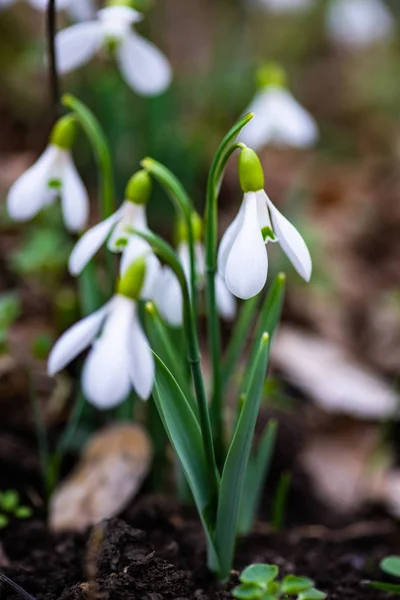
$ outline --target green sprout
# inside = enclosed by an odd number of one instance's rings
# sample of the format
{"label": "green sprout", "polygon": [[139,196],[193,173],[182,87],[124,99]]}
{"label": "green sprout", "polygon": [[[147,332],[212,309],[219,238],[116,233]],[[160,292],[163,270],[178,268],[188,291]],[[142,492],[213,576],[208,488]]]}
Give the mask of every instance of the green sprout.
{"label": "green sprout", "polygon": [[[400,556],[393,555],[385,557],[380,563],[380,567],[383,572],[390,576],[400,578]],[[365,583],[371,587],[382,591],[389,592],[396,595],[400,595],[400,584],[386,582],[370,581],[366,581],[362,582]]]}
{"label": "green sprout", "polygon": [[0,493],[0,529],[6,528],[9,524],[11,518],[13,517],[17,519],[28,519],[32,514],[32,508],[20,504],[20,497],[17,491],[13,490],[6,490],[1,492]]}
{"label": "green sprout", "polygon": [[279,568],[275,565],[261,564],[254,564],[247,567],[240,575],[241,584],[232,590],[232,595],[239,600],[277,600],[291,596],[296,596],[298,600],[325,600],[326,594],[318,590],[314,586],[314,582],[309,578],[292,575],[287,575],[281,581],[277,580],[279,572]]}

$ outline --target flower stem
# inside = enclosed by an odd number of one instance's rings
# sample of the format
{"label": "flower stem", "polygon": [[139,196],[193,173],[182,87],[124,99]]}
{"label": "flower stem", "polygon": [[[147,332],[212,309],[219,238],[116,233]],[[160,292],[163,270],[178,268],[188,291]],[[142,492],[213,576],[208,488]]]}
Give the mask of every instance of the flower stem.
{"label": "flower stem", "polygon": [[206,221],[205,243],[206,247],[207,308],[209,341],[213,372],[213,391],[211,407],[212,424],[216,454],[218,464],[222,466],[225,455],[225,448],[223,428],[223,404],[222,400],[221,353],[220,325],[217,311],[215,279],[217,267],[218,221],[218,197],[225,168],[230,157],[235,150],[242,146],[234,142],[240,131],[254,116],[250,113],[241,119],[227,134],[221,144],[215,156],[210,170],[207,184],[205,217]]}
{"label": "flower stem", "polygon": [[59,104],[60,100],[60,86],[57,66],[55,41],[56,29],[56,7],[55,9],[56,0],[49,0],[47,11],[47,39],[48,49],[49,71],[49,79],[51,103],[54,121],[57,119],[60,106]]}

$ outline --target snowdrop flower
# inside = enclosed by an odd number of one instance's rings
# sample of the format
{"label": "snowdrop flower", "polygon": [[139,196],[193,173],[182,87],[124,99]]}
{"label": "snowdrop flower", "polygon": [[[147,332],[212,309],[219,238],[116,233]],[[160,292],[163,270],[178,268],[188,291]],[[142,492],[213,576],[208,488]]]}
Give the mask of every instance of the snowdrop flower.
{"label": "snowdrop flower", "polygon": [[87,193],[74,164],[71,153],[71,149],[75,140],[76,128],[76,123],[73,116],[67,115],[59,120],[54,127],[50,137],[50,143],[42,155],[23,175],[18,178],[9,191],[7,199],[8,212],[11,218],[17,221],[26,221],[32,218],[42,209],[52,204],[60,196],[63,216],[67,229],[72,232],[79,232],[86,226],[89,212],[89,201]]}
{"label": "snowdrop flower", "polygon": [[356,47],[375,43],[386,39],[394,33],[395,25],[394,18],[382,0],[334,0],[328,8],[327,17],[327,27],[330,38],[337,43]]}
{"label": "snowdrop flower", "polygon": [[313,4],[315,3],[315,0],[248,0],[252,6],[257,7],[263,8],[272,12],[279,13],[291,12],[300,11],[307,9]]}
{"label": "snowdrop flower", "polygon": [[145,257],[143,254],[133,262],[119,283],[115,295],[104,307],[75,324],[60,337],[50,353],[48,364],[48,375],[53,375],[60,371],[82,352],[86,348],[91,345],[91,349],[85,361],[82,374],[82,389],[88,401],[100,409],[110,409],[124,402],[132,387],[144,401],[149,397],[154,383],[154,359],[139,320],[137,302],[143,295],[144,288],[149,286],[148,278],[152,276],[147,272]]}
{"label": "snowdrop flower", "polygon": [[[83,20],[91,18],[95,12],[93,0],[56,0],[56,10],[67,10],[74,19],[79,20]],[[48,0],[27,0],[32,7],[38,10],[45,11],[48,6]],[[0,10],[15,4],[18,0],[0,0]]]}
{"label": "snowdrop flower", "polygon": [[65,74],[87,63],[102,48],[108,48],[115,56],[122,75],[128,85],[139,94],[146,95],[156,95],[162,93],[169,86],[171,79],[171,69],[168,61],[158,48],[138,34],[132,29],[132,25],[142,20],[140,13],[133,9],[129,0],[110,1],[108,6],[97,13],[97,20],[76,24],[58,33],[56,37],[56,48],[59,73]]}
{"label": "snowdrop flower", "polygon": [[[169,266],[164,266],[154,293],[154,301],[162,317],[173,327],[181,326],[183,321],[183,301],[181,289],[177,277]],[[196,212],[192,214],[195,243],[195,261],[198,291],[202,291],[205,286],[205,250],[202,242],[203,232],[203,226],[201,218]],[[236,300],[226,287],[223,279],[218,272],[216,276],[216,299],[218,312],[225,320],[232,320],[236,313]],[[190,256],[186,224],[179,222],[177,229],[177,253],[188,283],[190,282]]]}
{"label": "snowdrop flower", "polygon": [[[139,170],[129,181],[125,191],[125,200],[121,207],[112,215],[89,230],[79,239],[72,252],[69,259],[69,270],[72,275],[78,275],[109,237],[107,245],[112,252],[122,252],[121,273],[123,274],[129,266],[136,255],[138,248],[147,246],[146,242],[136,236],[131,235],[130,230],[134,228],[144,231],[148,229],[146,211],[146,206],[151,193],[151,178],[145,170]],[[155,261],[151,260],[155,266]]]}
{"label": "snowdrop flower", "polygon": [[239,177],[244,194],[244,198],[238,214],[223,236],[220,244],[218,258],[218,269],[225,282],[228,289],[236,296],[243,299],[248,299],[258,294],[263,288],[267,280],[268,266],[267,242],[278,242],[285,253],[303,279],[310,281],[312,266],[310,254],[304,240],[296,229],[277,209],[264,191],[264,174],[258,158],[254,151],[248,148],[243,148],[239,158]]}
{"label": "snowdrop flower", "polygon": [[316,143],[319,136],[318,128],[314,119],[294,98],[285,87],[285,75],[282,69],[275,65],[269,65],[260,70],[258,75],[260,89],[246,111],[254,113],[254,117],[241,132],[240,140],[257,151],[270,143],[285,145],[301,148],[311,146]]}

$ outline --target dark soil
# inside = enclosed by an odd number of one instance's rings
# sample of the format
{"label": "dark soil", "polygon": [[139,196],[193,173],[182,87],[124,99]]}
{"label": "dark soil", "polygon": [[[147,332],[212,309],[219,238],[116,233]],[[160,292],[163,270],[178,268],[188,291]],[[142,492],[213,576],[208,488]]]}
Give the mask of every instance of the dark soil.
{"label": "dark soil", "polygon": [[[2,533],[2,545],[11,565],[2,568],[3,572],[37,599],[87,600],[162,600],[166,599],[223,600],[231,598],[230,590],[237,582],[237,572],[233,572],[229,584],[223,588],[213,583],[205,568],[205,551],[203,535],[193,510],[183,510],[165,498],[146,496],[122,516],[102,523],[84,534],[51,535],[48,531],[44,519],[33,519],[29,522],[14,524]],[[329,594],[331,600],[389,598],[383,593],[375,591],[363,585],[362,580],[380,576],[378,565],[380,559],[389,553],[400,552],[400,529],[389,519],[375,519],[335,531],[319,526],[297,528],[281,533],[259,531],[240,542],[237,553],[236,568],[241,569],[251,562],[266,562],[278,564],[282,574],[293,573],[314,578],[318,587]],[[19,595],[3,583],[0,592],[1,600],[15,600]]]}

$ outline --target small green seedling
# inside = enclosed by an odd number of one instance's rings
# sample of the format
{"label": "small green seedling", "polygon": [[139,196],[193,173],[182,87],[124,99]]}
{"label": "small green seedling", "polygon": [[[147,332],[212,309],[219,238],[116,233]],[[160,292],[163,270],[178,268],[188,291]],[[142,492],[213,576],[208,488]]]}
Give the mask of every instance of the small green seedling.
{"label": "small green seedling", "polygon": [[18,493],[14,490],[7,490],[0,493],[0,529],[7,527],[12,517],[19,519],[28,519],[32,514],[31,508],[20,504],[20,498]]}
{"label": "small green seedling", "polygon": [[295,596],[299,600],[325,600],[326,594],[316,589],[312,580],[305,577],[298,577],[294,575],[287,575],[280,581],[276,580],[280,571],[276,565],[260,564],[253,564],[246,568],[239,577],[241,584],[233,590],[232,595],[239,600],[277,600],[291,596]]}
{"label": "small green seedling", "polygon": [[[380,567],[382,571],[388,575],[395,577],[400,578],[400,556],[394,556],[385,557],[380,563]],[[368,585],[373,588],[383,591],[389,592],[393,594],[400,595],[400,584],[386,582],[368,581],[363,581]]]}

